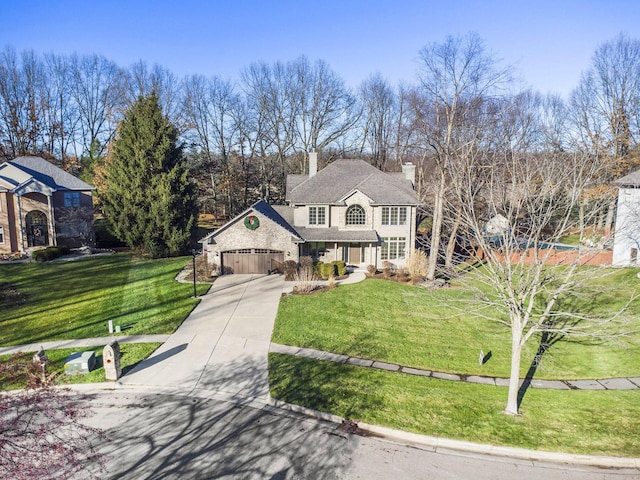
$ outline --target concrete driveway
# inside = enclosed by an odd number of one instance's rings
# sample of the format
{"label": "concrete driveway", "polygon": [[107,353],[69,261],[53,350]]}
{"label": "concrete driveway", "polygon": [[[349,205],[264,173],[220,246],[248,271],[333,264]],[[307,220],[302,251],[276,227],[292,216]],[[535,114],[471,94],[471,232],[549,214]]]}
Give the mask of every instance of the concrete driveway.
{"label": "concrete driveway", "polygon": [[218,278],[212,288],[174,334],[151,356],[121,378],[122,385],[165,387],[182,391],[208,390],[232,399],[247,400],[255,399],[266,400],[269,392],[267,357],[275,318],[284,283],[284,277],[280,275],[228,275]]}

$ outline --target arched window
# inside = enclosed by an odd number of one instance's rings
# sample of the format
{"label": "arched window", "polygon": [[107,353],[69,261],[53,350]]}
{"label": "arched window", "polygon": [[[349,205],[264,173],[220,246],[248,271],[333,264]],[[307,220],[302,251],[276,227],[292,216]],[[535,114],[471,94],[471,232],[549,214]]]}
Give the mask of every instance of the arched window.
{"label": "arched window", "polygon": [[352,205],[347,209],[346,216],[346,225],[364,225],[366,221],[366,214],[365,210],[362,206],[358,205]]}

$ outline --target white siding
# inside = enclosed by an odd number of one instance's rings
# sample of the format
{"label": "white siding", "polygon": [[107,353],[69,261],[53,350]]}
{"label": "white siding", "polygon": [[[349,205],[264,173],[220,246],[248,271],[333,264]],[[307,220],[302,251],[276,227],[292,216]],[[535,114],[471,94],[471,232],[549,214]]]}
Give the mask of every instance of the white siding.
{"label": "white siding", "polygon": [[618,266],[625,266],[632,265],[632,249],[640,250],[640,188],[621,188],[619,190],[614,242],[613,251],[613,265]]}

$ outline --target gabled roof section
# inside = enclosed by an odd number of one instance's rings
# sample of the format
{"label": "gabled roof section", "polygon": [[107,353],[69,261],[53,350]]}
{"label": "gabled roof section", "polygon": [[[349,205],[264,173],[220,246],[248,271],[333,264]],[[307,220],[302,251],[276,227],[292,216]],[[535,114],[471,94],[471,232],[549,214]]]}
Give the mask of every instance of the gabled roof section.
{"label": "gabled roof section", "polygon": [[[39,157],[27,156],[19,157],[7,163],[19,170],[22,174],[32,178],[53,190],[53,191],[62,190],[85,191],[94,189],[94,187],[43,159]],[[20,185],[27,180],[19,181]]]}
{"label": "gabled roof section", "polygon": [[371,198],[374,204],[385,205],[415,205],[419,203],[410,181],[405,178],[403,174],[391,174],[383,172],[362,160],[350,160],[342,159],[331,163],[311,177],[299,175],[290,175],[287,179],[287,187],[286,200],[292,204],[337,204],[356,189]]}
{"label": "gabled roof section", "polygon": [[302,237],[297,232],[276,210],[263,200],[260,200],[218,229],[208,234],[199,241],[199,244],[217,235],[247,216],[249,213],[254,212],[258,213],[271,220],[287,231],[296,239],[302,241]]}
{"label": "gabled roof section", "polygon": [[640,187],[640,170],[637,170],[619,179],[614,181],[613,183],[622,187],[628,186],[633,187]]}

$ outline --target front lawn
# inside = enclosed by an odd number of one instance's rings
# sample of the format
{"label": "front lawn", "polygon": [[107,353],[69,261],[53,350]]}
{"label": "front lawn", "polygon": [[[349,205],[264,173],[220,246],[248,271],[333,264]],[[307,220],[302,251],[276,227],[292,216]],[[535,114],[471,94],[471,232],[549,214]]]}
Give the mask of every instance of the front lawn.
{"label": "front lawn", "polygon": [[[508,377],[510,365],[510,330],[502,325],[475,315],[472,293],[454,285],[448,289],[433,290],[381,280],[369,279],[357,284],[344,285],[323,293],[307,296],[290,296],[282,299],[274,329],[273,342],[390,362],[412,367],[454,373]],[[544,356],[535,373],[537,379],[580,379],[637,376],[640,363],[640,335],[636,334],[622,339],[601,341],[565,339],[552,346]],[[589,298],[591,311],[614,313],[640,288],[640,281],[636,277],[637,269],[621,269],[606,279],[617,287],[614,293]],[[538,347],[537,338],[533,338],[525,348],[522,360],[522,377],[527,373]],[[483,366],[478,363],[480,350],[491,357]],[[630,311],[637,313],[640,309],[640,302],[635,300]],[[640,331],[640,319],[635,315],[633,330]],[[459,305],[466,302],[466,313],[460,314]]]}
{"label": "front lawn", "polygon": [[[123,334],[163,334],[172,333],[194,308],[198,301],[193,298],[193,285],[175,282],[175,277],[191,258],[143,259],[126,254],[107,255],[70,262],[0,264],[0,278],[3,284],[11,288],[13,303],[0,307],[0,346],[24,344],[43,341],[108,336],[108,320],[113,320],[114,326],[121,326]],[[210,285],[198,285],[198,295],[204,294]]]}
{"label": "front lawn", "polygon": [[441,380],[271,353],[269,359],[271,394],[275,398],[356,420],[422,434],[487,444],[513,446],[538,450],[569,452],[583,454],[638,457],[640,453],[640,444],[637,440],[640,429],[640,391],[565,391],[530,389],[526,392],[521,416],[513,417],[501,413],[506,405],[507,388]]}

